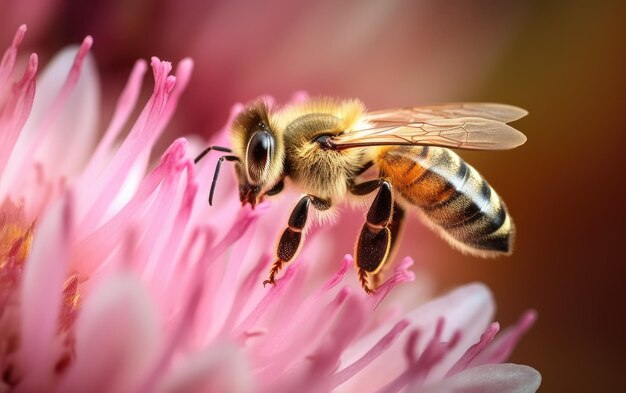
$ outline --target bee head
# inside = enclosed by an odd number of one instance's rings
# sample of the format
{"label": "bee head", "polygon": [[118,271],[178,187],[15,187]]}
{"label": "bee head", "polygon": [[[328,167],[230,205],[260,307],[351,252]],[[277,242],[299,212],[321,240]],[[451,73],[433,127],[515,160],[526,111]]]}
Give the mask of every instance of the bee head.
{"label": "bee head", "polygon": [[267,103],[260,101],[247,106],[236,118],[233,125],[233,150],[241,159],[236,166],[236,173],[238,178],[240,198],[243,205],[250,203],[253,207],[262,200],[265,195],[272,195],[282,191],[284,162],[284,149],[282,141],[282,135],[278,134],[275,126],[269,117]]}

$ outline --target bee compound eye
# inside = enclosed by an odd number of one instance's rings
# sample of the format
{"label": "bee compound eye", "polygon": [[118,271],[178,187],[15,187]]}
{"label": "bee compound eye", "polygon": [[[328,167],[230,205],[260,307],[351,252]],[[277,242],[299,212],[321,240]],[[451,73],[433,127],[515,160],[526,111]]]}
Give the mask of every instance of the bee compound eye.
{"label": "bee compound eye", "polygon": [[273,136],[269,133],[265,131],[257,131],[249,140],[246,153],[248,175],[252,181],[258,182],[269,167],[269,165],[274,153],[275,143]]}

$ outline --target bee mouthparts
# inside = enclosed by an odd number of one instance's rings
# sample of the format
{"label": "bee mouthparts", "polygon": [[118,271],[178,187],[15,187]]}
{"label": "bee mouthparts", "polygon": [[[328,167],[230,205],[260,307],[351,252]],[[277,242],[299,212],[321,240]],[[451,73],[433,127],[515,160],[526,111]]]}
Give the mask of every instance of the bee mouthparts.
{"label": "bee mouthparts", "polygon": [[256,195],[252,193],[252,190],[248,190],[246,194],[244,196],[242,193],[241,197],[242,207],[249,203],[251,205],[252,209],[254,209],[257,202],[256,197]]}

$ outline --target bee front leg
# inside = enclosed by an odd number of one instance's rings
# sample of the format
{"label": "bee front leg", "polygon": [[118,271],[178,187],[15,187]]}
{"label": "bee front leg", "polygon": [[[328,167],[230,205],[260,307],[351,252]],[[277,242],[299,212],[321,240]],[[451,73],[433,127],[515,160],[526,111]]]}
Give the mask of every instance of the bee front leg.
{"label": "bee front leg", "polygon": [[391,181],[382,178],[351,186],[351,192],[356,195],[364,195],[378,189],[378,192],[367,214],[366,221],[362,228],[355,247],[355,256],[360,284],[369,295],[374,292],[369,280],[369,275],[376,275],[382,268],[389,255],[391,249],[393,232],[397,232],[392,225],[394,214],[394,201]]}
{"label": "bee front leg", "polygon": [[330,200],[326,200],[310,195],[304,195],[296,205],[290,216],[287,227],[284,231],[279,240],[276,252],[276,260],[271,267],[268,279],[263,282],[263,285],[270,284],[275,285],[275,276],[282,268],[285,263],[289,262],[295,258],[300,250],[303,242],[305,228],[307,223],[309,206],[312,204],[316,209],[321,211],[329,209],[332,206]]}

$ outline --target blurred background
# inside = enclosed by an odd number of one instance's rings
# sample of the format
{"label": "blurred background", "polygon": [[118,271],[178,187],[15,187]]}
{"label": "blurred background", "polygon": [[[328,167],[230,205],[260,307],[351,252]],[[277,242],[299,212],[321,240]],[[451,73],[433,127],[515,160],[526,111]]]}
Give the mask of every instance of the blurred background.
{"label": "blurred background", "polygon": [[[135,60],[155,55],[175,62],[188,55],[195,60],[195,73],[163,143],[178,135],[196,133],[209,136],[225,124],[231,105],[267,93],[283,102],[299,89],[313,94],[361,98],[368,107],[378,109],[449,101],[488,101],[508,103],[527,108],[531,114],[514,125],[528,136],[527,144],[513,151],[461,153],[463,157],[480,171],[506,201],[518,227],[515,255],[506,259],[482,260],[460,255],[412,218],[399,254],[414,256],[416,273],[433,277],[435,294],[470,281],[483,281],[493,290],[498,306],[496,318],[505,326],[514,323],[524,309],[537,308],[540,319],[513,354],[512,361],[531,365],[543,374],[542,392],[614,391],[623,384],[624,356],[624,290],[626,269],[621,244],[625,235],[624,156],[626,133],[623,116],[626,100],[626,3],[618,1],[453,1],[419,0],[294,2],[283,0],[265,2],[178,0],[138,1],[116,0],[103,1],[57,0],[24,1],[0,0],[0,43],[6,48],[18,25],[27,22],[29,29],[23,52],[37,51],[43,65],[64,45],[80,42],[87,33],[95,37],[94,53],[101,73],[103,90],[103,122],[109,119],[113,106]],[[343,220],[337,226],[355,234],[360,223]],[[337,245],[342,253],[351,252],[351,244]]]}

